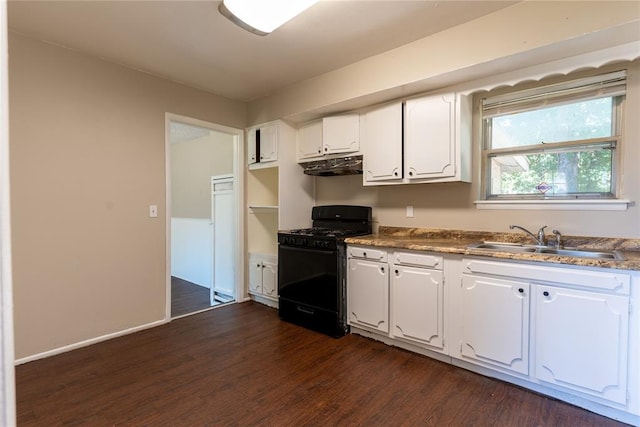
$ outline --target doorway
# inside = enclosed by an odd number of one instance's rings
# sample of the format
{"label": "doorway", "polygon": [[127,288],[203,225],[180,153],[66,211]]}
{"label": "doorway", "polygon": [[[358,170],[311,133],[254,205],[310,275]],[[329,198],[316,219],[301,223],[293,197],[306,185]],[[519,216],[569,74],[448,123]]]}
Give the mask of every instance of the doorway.
{"label": "doorway", "polygon": [[242,137],[244,131],[167,113],[166,120],[167,221],[167,318],[176,318],[204,311],[221,304],[236,301],[241,293],[243,256],[242,211],[240,204],[243,199],[241,180]]}

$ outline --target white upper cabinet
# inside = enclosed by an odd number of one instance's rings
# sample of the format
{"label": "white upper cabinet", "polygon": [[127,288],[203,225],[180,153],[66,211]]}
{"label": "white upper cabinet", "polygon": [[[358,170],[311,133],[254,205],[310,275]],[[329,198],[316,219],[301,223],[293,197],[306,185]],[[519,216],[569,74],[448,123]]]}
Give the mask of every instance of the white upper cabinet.
{"label": "white upper cabinet", "polygon": [[408,100],[405,105],[405,161],[404,174],[407,179],[412,180],[455,177],[456,173],[455,114],[455,93]]}
{"label": "white upper cabinet", "polygon": [[402,181],[402,126],[403,104],[399,101],[368,112],[363,115],[363,167],[364,183],[370,183],[381,181]]}
{"label": "white upper cabinet", "polygon": [[323,118],[323,154],[351,153],[360,151],[360,115],[356,113],[327,117]]}
{"label": "white upper cabinet", "polygon": [[305,124],[298,128],[297,143],[297,158],[298,162],[312,161],[324,158],[332,158],[347,154],[359,154],[360,150],[360,115],[355,113],[326,117],[321,120]]}
{"label": "white upper cabinet", "polygon": [[391,104],[366,113],[363,120],[363,148],[364,154],[363,185],[377,185],[407,183],[419,183],[461,181],[470,182],[471,176],[471,101],[470,97],[449,93],[411,99],[404,102],[404,111],[401,103]]}
{"label": "white upper cabinet", "polygon": [[318,156],[322,156],[323,142],[323,125],[321,120],[303,125],[298,128],[297,138],[298,160],[313,158],[317,158]]}
{"label": "white upper cabinet", "polygon": [[283,122],[277,121],[253,127],[248,129],[248,164],[250,168],[273,166],[271,165],[278,160],[278,142],[281,135],[281,127],[286,126]]}

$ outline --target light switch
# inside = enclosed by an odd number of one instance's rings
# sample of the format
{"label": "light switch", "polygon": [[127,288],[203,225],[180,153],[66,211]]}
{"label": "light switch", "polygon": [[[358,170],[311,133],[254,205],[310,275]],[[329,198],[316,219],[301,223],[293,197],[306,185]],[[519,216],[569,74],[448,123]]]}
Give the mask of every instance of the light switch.
{"label": "light switch", "polygon": [[411,218],[414,216],[414,208],[412,205],[408,205],[407,207],[406,205],[406,217]]}
{"label": "light switch", "polygon": [[149,205],[149,217],[154,218],[158,216],[158,210],[157,205]]}

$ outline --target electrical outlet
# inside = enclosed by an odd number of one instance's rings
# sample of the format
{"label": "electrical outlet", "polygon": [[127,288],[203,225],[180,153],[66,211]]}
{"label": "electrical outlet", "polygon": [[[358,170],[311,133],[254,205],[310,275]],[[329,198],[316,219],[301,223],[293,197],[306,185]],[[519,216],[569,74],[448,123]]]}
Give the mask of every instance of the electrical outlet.
{"label": "electrical outlet", "polygon": [[407,207],[406,205],[406,217],[410,218],[414,217],[414,208],[412,205],[408,205]]}
{"label": "electrical outlet", "polygon": [[158,210],[157,205],[149,205],[149,216],[150,218],[154,218],[158,216]]}

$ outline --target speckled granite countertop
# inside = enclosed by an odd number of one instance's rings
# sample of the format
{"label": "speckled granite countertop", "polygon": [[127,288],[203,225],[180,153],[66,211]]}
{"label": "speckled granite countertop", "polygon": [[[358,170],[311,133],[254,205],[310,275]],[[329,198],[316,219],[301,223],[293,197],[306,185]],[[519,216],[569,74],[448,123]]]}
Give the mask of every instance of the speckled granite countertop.
{"label": "speckled granite countertop", "polygon": [[481,243],[485,241],[519,243],[531,244],[531,238],[522,233],[506,233],[426,228],[415,228],[380,226],[377,234],[347,238],[345,243],[360,245],[454,254],[480,256],[495,258],[572,265],[630,270],[640,270],[640,239],[602,238],[595,237],[563,236],[563,240],[565,248],[574,248],[598,250],[618,250],[625,260],[571,257],[536,253],[514,253],[468,248],[469,245]]}

